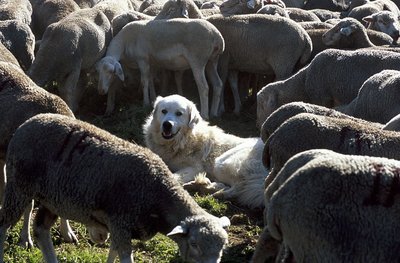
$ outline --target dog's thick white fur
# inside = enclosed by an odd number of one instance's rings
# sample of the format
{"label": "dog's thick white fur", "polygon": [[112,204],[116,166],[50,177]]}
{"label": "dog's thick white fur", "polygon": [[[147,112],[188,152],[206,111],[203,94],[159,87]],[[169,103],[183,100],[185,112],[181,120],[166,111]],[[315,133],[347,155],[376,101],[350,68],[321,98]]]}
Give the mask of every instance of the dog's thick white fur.
{"label": "dog's thick white fur", "polygon": [[[226,133],[221,129],[215,126],[210,126],[208,122],[202,119],[193,102],[179,95],[172,95],[165,97],[158,97],[154,104],[154,109],[143,126],[146,146],[160,156],[178,179],[184,186],[203,185],[210,193],[214,192],[217,197],[225,199],[235,199],[241,204],[252,208],[264,206],[264,181],[268,173],[262,163],[262,153],[264,145],[260,138],[242,138]],[[212,183],[201,174],[206,174],[208,178],[215,182]]]}

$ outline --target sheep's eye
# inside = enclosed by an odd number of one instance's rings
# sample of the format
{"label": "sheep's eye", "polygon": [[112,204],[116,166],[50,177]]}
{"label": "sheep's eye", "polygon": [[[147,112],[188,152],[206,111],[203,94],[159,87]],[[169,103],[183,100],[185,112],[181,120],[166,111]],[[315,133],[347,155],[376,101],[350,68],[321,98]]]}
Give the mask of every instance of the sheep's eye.
{"label": "sheep's eye", "polygon": [[182,116],[182,112],[178,112],[180,111],[176,112],[176,116]]}
{"label": "sheep's eye", "polygon": [[163,113],[161,114],[167,114],[169,112],[165,109],[164,108],[161,112]]}

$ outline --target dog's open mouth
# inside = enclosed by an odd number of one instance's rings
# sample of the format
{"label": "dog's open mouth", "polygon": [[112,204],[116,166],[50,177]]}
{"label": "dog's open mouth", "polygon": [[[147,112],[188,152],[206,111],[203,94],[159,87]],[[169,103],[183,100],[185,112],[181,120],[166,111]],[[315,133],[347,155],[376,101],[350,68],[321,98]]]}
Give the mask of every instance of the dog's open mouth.
{"label": "dog's open mouth", "polygon": [[176,133],[172,133],[172,131],[164,131],[162,132],[162,136],[163,138],[168,140],[173,138],[180,130],[180,128]]}

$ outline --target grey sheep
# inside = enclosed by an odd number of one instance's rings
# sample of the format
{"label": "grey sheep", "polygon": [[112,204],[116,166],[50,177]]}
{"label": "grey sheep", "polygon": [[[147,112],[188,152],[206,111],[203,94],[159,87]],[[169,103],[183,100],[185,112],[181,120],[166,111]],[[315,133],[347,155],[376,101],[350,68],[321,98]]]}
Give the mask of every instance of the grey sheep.
{"label": "grey sheep", "polygon": [[382,128],[382,125],[379,123],[375,123],[361,119],[356,118],[352,116],[342,113],[334,109],[328,108],[321,106],[313,104],[301,102],[292,102],[281,106],[270,115],[265,121],[262,125],[260,131],[260,136],[263,141],[266,142],[270,135],[283,123],[290,118],[298,114],[303,113],[310,113],[323,116],[336,117],[338,118],[349,119],[368,125],[375,126],[378,128]]}
{"label": "grey sheep", "polygon": [[380,11],[384,11],[386,10],[392,12],[397,18],[400,14],[400,11],[396,4],[394,3],[390,0],[372,0],[374,1],[366,0],[352,0],[350,5],[348,9],[344,12],[344,16],[351,17],[352,17],[362,22],[363,18],[367,16],[371,15]]}
{"label": "grey sheep", "polygon": [[18,20],[28,25],[30,25],[31,24],[32,6],[29,0],[3,0],[1,1],[0,2],[0,20]]}
{"label": "grey sheep", "polygon": [[270,114],[279,107],[287,103],[297,101],[301,101],[328,107],[330,108],[350,103],[357,95],[359,89],[364,81],[374,74],[386,69],[400,69],[400,54],[388,51],[363,49],[361,50],[349,51],[333,49],[329,49],[323,51],[316,56],[307,67],[302,69],[290,78],[284,80],[271,83],[262,88],[257,94],[257,125],[261,125]]}
{"label": "grey sheep", "polygon": [[12,52],[17,59],[21,67],[26,71],[29,69],[34,59],[35,37],[28,25],[17,20],[9,20],[5,21],[0,21],[0,40],[4,45],[8,49]]}
{"label": "grey sheep", "polygon": [[363,21],[369,22],[367,28],[383,32],[387,34],[393,38],[393,44],[396,44],[399,37],[400,25],[398,16],[394,13],[389,11],[381,11],[365,17],[364,16]]}
{"label": "grey sheep", "polygon": [[271,168],[269,176],[267,177],[265,185],[272,181],[288,159],[300,152],[311,149],[326,149],[333,150],[340,153],[383,157],[396,159],[400,159],[400,136],[394,131],[383,130],[379,127],[358,122],[354,120],[323,116],[307,113],[301,113],[287,120],[275,130],[268,139],[265,144],[263,155],[263,161],[266,168]]}
{"label": "grey sheep", "polygon": [[341,14],[340,12],[336,12],[325,9],[311,9],[309,11],[315,14],[322,22],[326,21],[330,19],[339,19],[341,18]]}
{"label": "grey sheep", "polygon": [[32,16],[32,20],[31,27],[36,39],[38,40],[42,39],[42,37],[47,27],[51,24],[59,21],[71,13],[80,9],[78,4],[72,0],[31,0],[33,9]]}
{"label": "grey sheep", "polygon": [[394,70],[384,70],[373,75],[365,81],[359,90],[357,97],[347,105],[342,106],[336,109],[346,114],[373,122],[386,123],[395,116],[400,113],[400,106],[397,99],[400,95],[400,71]]}
{"label": "grey sheep", "polygon": [[400,229],[398,224],[400,204],[398,196],[400,161],[377,157],[344,155],[331,151],[315,150],[301,153],[290,159],[274,181],[266,190],[266,199],[268,203],[267,220],[267,226],[272,236],[287,245],[293,254],[293,259],[297,262],[398,262],[400,258],[398,251],[400,247],[400,242],[397,234]]}
{"label": "grey sheep", "polygon": [[59,93],[61,98],[64,99],[74,113],[78,108],[78,104],[81,91],[78,86],[78,82],[81,72],[86,72],[92,70],[96,62],[105,54],[108,43],[111,41],[111,25],[107,18],[102,12],[93,8],[79,10],[72,13],[61,20],[48,26],[44,34],[38,51],[28,74],[39,86],[44,86],[52,80],[56,80],[59,86]]}
{"label": "grey sheep", "polygon": [[120,14],[113,18],[111,22],[113,36],[117,35],[122,28],[127,24],[134,21],[143,20],[149,20],[154,19],[154,17],[146,15],[138,11],[131,10]]}
{"label": "grey sheep", "polygon": [[336,12],[341,12],[348,9],[350,1],[346,0],[306,0],[303,8],[307,10],[319,9],[323,9]]}
{"label": "grey sheep", "polygon": [[[37,114],[42,113],[56,113],[65,115],[73,118],[74,116],[65,103],[58,97],[37,86],[18,66],[1,60],[0,65],[0,131],[0,201],[4,191],[5,175],[3,172],[8,144],[15,131],[24,121]],[[33,245],[29,230],[30,214],[33,207],[28,207],[25,212],[24,219],[24,224],[20,236],[20,244],[24,246],[32,247]],[[61,222],[61,233],[65,240],[69,242],[77,241],[77,240],[68,223],[64,219]]]}
{"label": "grey sheep", "polygon": [[[218,58],[225,48],[224,40],[217,28],[205,20],[199,19],[172,19],[168,20],[151,20],[135,21],[128,24],[113,38],[107,50],[106,56],[98,62],[96,68],[99,74],[98,90],[101,95],[109,92],[108,96],[112,95],[109,90],[115,76],[124,82],[124,73],[119,61],[123,61],[133,68],[139,68],[141,75],[141,80],[143,88],[143,105],[150,105],[150,98],[155,100],[155,93],[152,76],[150,69],[158,67],[175,71],[180,71],[191,68],[196,82],[199,94],[201,107],[201,116],[206,119],[217,116],[222,84],[217,71]],[[206,74],[213,88],[213,96],[210,114],[208,104],[209,87],[206,78]],[[114,101],[109,99],[106,112],[112,111],[114,107]]]}
{"label": "grey sheep", "polygon": [[45,262],[57,262],[55,251],[50,238],[50,229],[58,215],[75,220],[91,227],[110,231],[111,245],[107,262],[113,262],[118,254],[120,262],[133,262],[131,239],[148,239],[159,232],[167,235],[178,243],[181,255],[184,260],[195,262],[219,262],[223,247],[227,244],[228,236],[223,227],[230,225],[227,217],[217,218],[202,209],[174,178],[168,168],[158,156],[149,150],[138,145],[127,142],[105,131],[87,123],[57,114],[40,114],[30,119],[18,128],[9,144],[6,164],[8,181],[6,186],[3,206],[0,211],[0,262],[3,262],[4,244],[7,229],[18,221],[31,199],[39,200],[42,205],[38,210],[34,227],[34,234],[43,254]]}
{"label": "grey sheep", "polygon": [[129,0],[105,0],[101,1],[98,1],[93,7],[93,9],[95,9],[104,13],[107,17],[110,22],[117,16],[125,12],[130,10],[134,10],[138,8],[140,8],[133,3],[137,3]]}

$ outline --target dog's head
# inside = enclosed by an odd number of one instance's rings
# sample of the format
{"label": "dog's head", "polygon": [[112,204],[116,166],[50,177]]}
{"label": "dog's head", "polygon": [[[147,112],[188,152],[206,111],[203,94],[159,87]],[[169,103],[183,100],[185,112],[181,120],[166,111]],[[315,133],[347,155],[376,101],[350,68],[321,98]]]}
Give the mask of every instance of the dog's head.
{"label": "dog's head", "polygon": [[151,132],[161,141],[181,140],[184,135],[192,130],[201,119],[200,114],[193,102],[179,95],[172,95],[165,97],[157,97],[157,98],[154,104],[154,110],[147,120],[144,126],[145,135]]}

